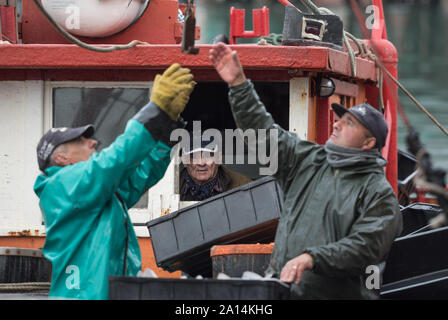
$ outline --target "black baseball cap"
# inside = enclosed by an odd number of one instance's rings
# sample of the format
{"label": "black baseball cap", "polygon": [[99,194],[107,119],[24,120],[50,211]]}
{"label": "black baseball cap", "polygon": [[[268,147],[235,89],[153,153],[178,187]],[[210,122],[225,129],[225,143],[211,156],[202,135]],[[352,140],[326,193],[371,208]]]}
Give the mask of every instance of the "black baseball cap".
{"label": "black baseball cap", "polygon": [[94,135],[94,126],[90,124],[85,126],[74,128],[63,127],[57,128],[53,128],[47,131],[40,140],[37,147],[37,154],[39,169],[43,172],[48,166],[51,155],[55,149],[60,145],[78,138],[82,136],[88,138]]}
{"label": "black baseball cap", "polygon": [[384,147],[388,133],[388,127],[383,114],[372,106],[366,103],[356,105],[348,109],[337,103],[332,103],[331,106],[335,113],[340,117],[341,117],[347,112],[354,116],[376,139],[376,147],[380,150]]}

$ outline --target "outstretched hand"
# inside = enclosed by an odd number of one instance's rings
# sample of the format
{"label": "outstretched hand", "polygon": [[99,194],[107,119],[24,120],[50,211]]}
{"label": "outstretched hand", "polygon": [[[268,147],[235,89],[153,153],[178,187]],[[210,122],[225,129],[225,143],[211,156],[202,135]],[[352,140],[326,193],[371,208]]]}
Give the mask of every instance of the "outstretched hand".
{"label": "outstretched hand", "polygon": [[219,42],[209,51],[210,55],[210,59],[215,68],[222,79],[224,81],[230,86],[236,86],[244,83],[246,79],[236,51],[232,51],[229,46],[221,42]]}

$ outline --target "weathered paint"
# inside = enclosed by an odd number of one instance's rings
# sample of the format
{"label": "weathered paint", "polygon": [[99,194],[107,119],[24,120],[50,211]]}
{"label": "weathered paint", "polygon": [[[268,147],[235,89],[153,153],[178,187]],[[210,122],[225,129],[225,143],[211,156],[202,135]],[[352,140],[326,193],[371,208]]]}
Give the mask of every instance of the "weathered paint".
{"label": "weathered paint", "polygon": [[309,85],[310,79],[307,77],[302,77],[300,78],[295,78],[291,79],[290,84],[290,95],[289,118],[289,131],[290,131],[298,135],[302,140],[308,140],[309,128],[309,108],[310,104],[309,102],[310,90]]}
{"label": "weathered paint", "polygon": [[[162,44],[172,44],[180,42],[179,31],[180,25],[177,21],[178,11],[179,6],[178,1],[172,0],[151,0],[147,9],[140,19],[125,30],[117,34],[103,38],[93,38],[79,37],[81,41],[92,44],[126,44],[136,39],[144,42]],[[42,13],[38,10],[33,1],[22,1],[23,5],[23,14],[22,33],[23,43],[27,44],[40,43],[65,44],[69,43],[50,23]],[[199,28],[197,28],[197,33],[199,37]]]}
{"label": "weathered paint", "polygon": [[23,233],[27,230],[32,234],[37,230],[43,231],[42,216],[38,205],[37,198],[33,190],[34,181],[38,172],[36,156],[36,147],[43,130],[43,81],[7,81],[0,83],[0,110],[1,114],[0,121],[0,134],[1,138],[0,146],[0,235],[6,235],[10,232]]}
{"label": "weathered paint", "polygon": [[[216,74],[209,58],[209,51],[212,45],[196,45],[201,50],[198,55],[183,55],[179,45],[139,45],[133,49],[116,51],[109,53],[100,53],[87,50],[74,45],[56,45],[35,44],[31,45],[0,45],[0,55],[9,58],[0,60],[0,69],[30,69],[41,70],[68,69],[75,72],[88,69],[97,71],[114,69],[121,70],[151,70],[159,72],[176,62],[185,67],[191,68],[194,72],[204,69]],[[238,51],[239,59],[246,70],[260,70],[265,72],[269,70],[300,71],[320,71],[334,73],[349,77],[351,76],[350,62],[348,54],[327,48],[315,47],[269,46],[246,45],[235,45],[230,48]],[[365,59],[357,58],[357,74],[359,79],[376,81],[377,76],[374,62]],[[215,80],[220,79],[215,75]]]}
{"label": "weathered paint", "polygon": [[0,4],[0,40],[7,41],[11,43],[17,43],[17,34],[15,16],[15,7],[9,6],[11,7],[1,6]]}
{"label": "weathered paint", "polygon": [[210,251],[210,257],[219,256],[229,255],[244,254],[272,254],[273,246],[274,248],[274,243],[266,244],[262,244],[259,243],[255,244],[243,244],[225,245],[221,245],[213,246]]}

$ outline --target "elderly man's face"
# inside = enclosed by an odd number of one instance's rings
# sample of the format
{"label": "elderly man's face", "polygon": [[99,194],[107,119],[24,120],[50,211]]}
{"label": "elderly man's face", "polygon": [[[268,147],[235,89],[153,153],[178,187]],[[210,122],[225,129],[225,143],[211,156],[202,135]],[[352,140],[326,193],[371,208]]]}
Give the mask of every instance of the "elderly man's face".
{"label": "elderly man's face", "polygon": [[182,161],[187,170],[189,175],[196,184],[202,185],[208,182],[214,178],[218,172],[219,164],[216,163],[216,159],[214,153],[202,152],[198,152],[196,153],[182,156]]}

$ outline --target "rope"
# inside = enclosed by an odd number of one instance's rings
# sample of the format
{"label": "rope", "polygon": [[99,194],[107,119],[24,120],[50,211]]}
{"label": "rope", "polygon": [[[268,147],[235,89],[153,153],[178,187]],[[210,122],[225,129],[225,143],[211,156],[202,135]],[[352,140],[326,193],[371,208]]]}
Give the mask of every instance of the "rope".
{"label": "rope", "polygon": [[38,0],[34,0],[34,2],[38,8],[45,16],[49,21],[66,39],[75,44],[79,46],[88,50],[99,52],[111,52],[117,50],[123,50],[132,48],[138,44],[142,44],[149,45],[149,43],[136,40],[132,41],[126,45],[114,45],[106,47],[93,46],[84,42],[73,36],[58,25],[47,12],[42,6]]}
{"label": "rope", "polygon": [[[362,55],[363,59],[366,56],[376,63],[382,72],[386,73],[389,78],[407,95],[428,118],[435,123],[444,134],[448,136],[448,131],[432,116],[402,84],[388,71],[376,57],[374,53],[368,48],[366,43],[364,41],[360,42],[364,49],[364,53]],[[409,131],[411,128],[403,110],[400,103],[398,101],[399,110],[405,124]],[[360,14],[359,7],[355,1],[351,1],[354,10]],[[362,30],[362,24],[358,15],[357,17],[359,21]],[[380,90],[381,95],[380,100],[382,99],[382,90]],[[360,39],[352,39],[356,42]],[[301,0],[309,2],[311,0]],[[363,30],[364,34],[367,31]],[[369,35],[365,34],[366,38]]]}
{"label": "rope", "polygon": [[424,106],[420,104],[412,94],[395,78],[394,78],[386,68],[383,68],[383,70],[399,87],[417,106],[427,117],[435,123],[444,134],[448,136],[448,132],[431,114],[426,110]]}
{"label": "rope", "polygon": [[29,292],[44,291],[49,291],[50,289],[51,283],[49,282],[27,282],[23,283],[0,283],[0,292],[5,293]]}
{"label": "rope", "polygon": [[345,34],[351,39],[352,39],[358,48],[358,52],[355,53],[355,57],[356,56],[364,54],[364,49],[360,42],[359,43],[358,39],[348,32],[344,31]]}

